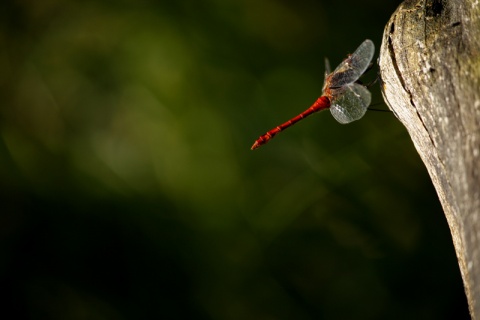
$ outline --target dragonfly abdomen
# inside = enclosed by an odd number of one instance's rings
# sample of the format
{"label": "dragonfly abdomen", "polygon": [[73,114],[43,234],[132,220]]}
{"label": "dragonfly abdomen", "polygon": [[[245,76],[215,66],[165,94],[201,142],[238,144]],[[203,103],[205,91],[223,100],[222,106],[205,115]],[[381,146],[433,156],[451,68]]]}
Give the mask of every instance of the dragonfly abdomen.
{"label": "dragonfly abdomen", "polygon": [[263,135],[258,138],[252,146],[250,150],[253,150],[268,142],[271,139],[280,132],[286,129],[299,121],[316,112],[326,109],[330,107],[330,102],[329,98],[325,96],[320,96],[314,103],[311,107],[306,110],[295,117],[280,125],[269,131]]}

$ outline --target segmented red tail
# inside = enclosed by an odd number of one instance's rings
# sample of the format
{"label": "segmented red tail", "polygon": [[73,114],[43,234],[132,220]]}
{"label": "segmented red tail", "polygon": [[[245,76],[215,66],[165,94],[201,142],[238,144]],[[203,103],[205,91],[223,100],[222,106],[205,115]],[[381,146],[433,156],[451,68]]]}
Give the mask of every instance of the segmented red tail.
{"label": "segmented red tail", "polygon": [[311,107],[306,110],[295,117],[284,123],[269,131],[257,139],[252,146],[251,149],[252,150],[256,149],[265,144],[276,135],[280,132],[291,126],[299,121],[312,114],[319,111],[326,109],[330,107],[330,100],[325,96],[320,96],[314,103]]}

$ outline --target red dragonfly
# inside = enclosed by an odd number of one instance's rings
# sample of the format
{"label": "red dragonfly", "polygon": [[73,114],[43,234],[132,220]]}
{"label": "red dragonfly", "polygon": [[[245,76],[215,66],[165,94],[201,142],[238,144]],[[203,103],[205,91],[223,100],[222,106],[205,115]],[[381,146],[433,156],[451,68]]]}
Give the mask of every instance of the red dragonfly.
{"label": "red dragonfly", "polygon": [[332,116],[340,123],[346,124],[359,119],[363,117],[371,101],[371,95],[367,88],[356,82],[369,66],[374,54],[374,45],[372,41],[367,39],[357,48],[355,52],[347,57],[334,71],[330,73],[330,66],[326,58],[326,70],[322,96],[317,99],[312,106],[295,117],[269,131],[258,138],[252,146],[251,150],[256,149],[265,144],[280,132],[308,116],[316,112],[330,108]]}

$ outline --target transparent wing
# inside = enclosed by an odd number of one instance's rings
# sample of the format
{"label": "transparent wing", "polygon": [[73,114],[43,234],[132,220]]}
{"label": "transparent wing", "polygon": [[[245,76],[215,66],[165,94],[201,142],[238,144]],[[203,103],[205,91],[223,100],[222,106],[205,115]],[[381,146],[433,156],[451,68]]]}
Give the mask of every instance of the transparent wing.
{"label": "transparent wing", "polygon": [[355,52],[346,58],[333,72],[330,82],[329,87],[340,87],[347,84],[355,82],[365,71],[368,67],[373,57],[375,49],[372,40],[367,39],[357,48]]}
{"label": "transparent wing", "polygon": [[325,69],[324,82],[323,87],[324,89],[327,84],[327,79],[329,75],[331,72],[330,62],[329,62],[328,58],[325,58]]}
{"label": "transparent wing", "polygon": [[329,62],[328,58],[325,58],[325,76],[329,75],[331,72],[330,62]]}
{"label": "transparent wing", "polygon": [[366,87],[356,83],[351,83],[335,91],[335,99],[332,101],[330,109],[332,115],[340,124],[346,124],[359,119],[363,117],[371,101],[371,94]]}

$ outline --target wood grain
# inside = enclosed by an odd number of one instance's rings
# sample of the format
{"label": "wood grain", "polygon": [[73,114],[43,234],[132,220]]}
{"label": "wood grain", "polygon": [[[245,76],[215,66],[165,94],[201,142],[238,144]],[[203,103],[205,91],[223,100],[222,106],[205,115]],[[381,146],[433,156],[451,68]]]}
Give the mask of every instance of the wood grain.
{"label": "wood grain", "polygon": [[382,91],[386,103],[407,129],[416,148],[427,168],[443,207],[451,232],[469,304],[470,312],[474,320],[480,313],[480,107],[480,0],[415,0],[402,2],[385,27],[379,60]]}

